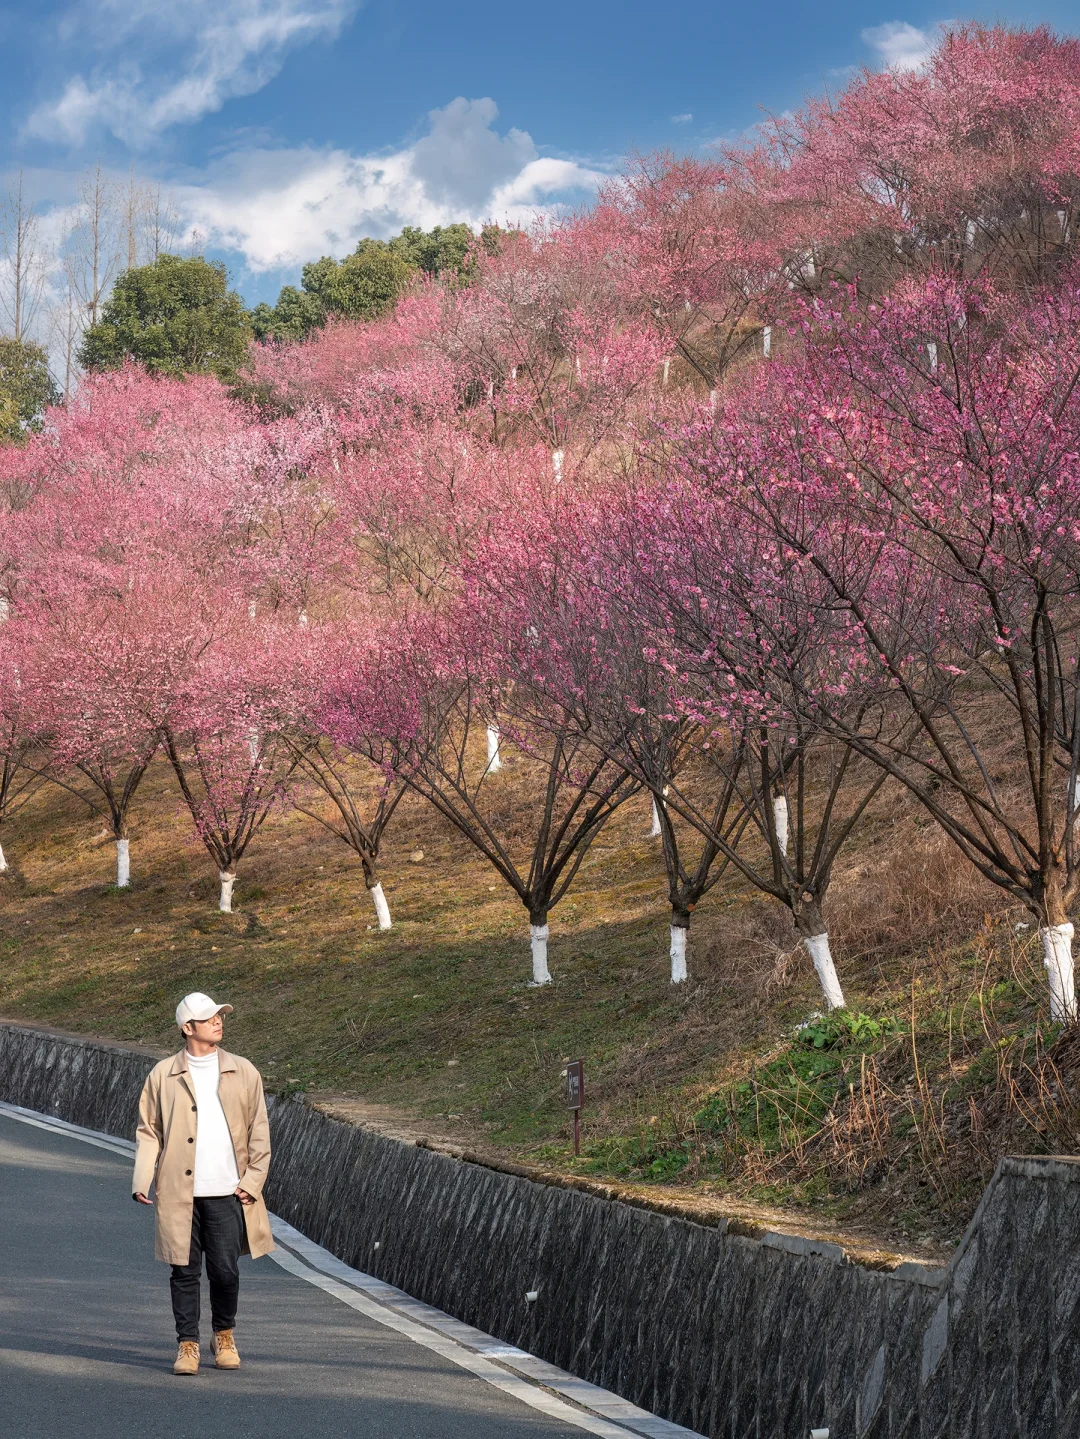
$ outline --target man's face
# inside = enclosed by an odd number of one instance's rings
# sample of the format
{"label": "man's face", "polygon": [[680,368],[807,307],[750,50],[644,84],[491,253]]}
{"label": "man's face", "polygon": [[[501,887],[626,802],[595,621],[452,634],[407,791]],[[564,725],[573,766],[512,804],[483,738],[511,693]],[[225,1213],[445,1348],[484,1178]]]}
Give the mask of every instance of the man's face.
{"label": "man's face", "polygon": [[195,1020],[189,1021],[189,1029],[191,1036],[205,1043],[220,1044],[223,1033],[223,1018],[220,1012],[206,1020]]}

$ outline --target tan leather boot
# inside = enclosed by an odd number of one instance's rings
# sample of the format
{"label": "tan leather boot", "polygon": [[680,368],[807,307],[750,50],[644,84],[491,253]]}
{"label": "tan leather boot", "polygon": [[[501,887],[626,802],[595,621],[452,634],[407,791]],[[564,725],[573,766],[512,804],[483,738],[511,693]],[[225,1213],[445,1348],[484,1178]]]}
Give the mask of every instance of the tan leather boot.
{"label": "tan leather boot", "polygon": [[240,1367],[240,1357],[237,1350],[234,1338],[234,1333],[232,1329],[214,1332],[212,1343],[212,1350],[215,1356],[216,1368],[234,1370]]}
{"label": "tan leather boot", "polygon": [[200,1349],[198,1341],[184,1340],[179,1343],[177,1358],[173,1366],[173,1374],[184,1376],[192,1376],[198,1373],[200,1358]]}

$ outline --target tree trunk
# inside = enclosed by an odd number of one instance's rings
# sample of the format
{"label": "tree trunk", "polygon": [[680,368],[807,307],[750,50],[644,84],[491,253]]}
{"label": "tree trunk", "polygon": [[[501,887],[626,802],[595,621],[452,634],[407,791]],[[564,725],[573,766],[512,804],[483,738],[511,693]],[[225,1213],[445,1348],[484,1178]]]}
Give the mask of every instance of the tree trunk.
{"label": "tree trunk", "polygon": [[669,931],[670,942],[671,984],[683,984],[688,979],[687,958],[687,950],[690,920],[690,913],[673,908]]}
{"label": "tree trunk", "polygon": [[236,877],[235,873],[224,870],[219,871],[220,887],[219,910],[224,913],[232,913],[233,889]]}
{"label": "tree trunk", "polygon": [[1040,931],[1050,992],[1050,1012],[1053,1023],[1069,1023],[1075,1021],[1077,1014],[1072,947],[1074,926],[1068,921],[1059,924],[1044,926]]}
{"label": "tree trunk", "polygon": [[833,959],[829,939],[818,903],[807,896],[794,912],[795,921],[811,958],[822,988],[828,1010],[847,1007]]}
{"label": "tree trunk", "polygon": [[500,752],[500,732],[497,727],[490,725],[486,727],[487,755],[487,763],[488,771],[492,773],[499,771],[502,767]]}
{"label": "tree trunk", "polygon": [[117,860],[117,875],[116,884],[117,888],[130,887],[130,867],[129,842],[127,838],[118,838],[116,842]]}
{"label": "tree trunk", "polygon": [[773,797],[773,814],[778,846],[781,856],[786,857],[788,853],[789,833],[789,810],[786,796],[782,794]]}
{"label": "tree trunk", "polygon": [[662,834],[660,816],[655,796],[654,794],[652,797],[652,820],[649,837],[654,839]]}
{"label": "tree trunk", "polygon": [[534,987],[553,983],[548,967],[547,951],[549,932],[546,913],[530,915],[530,935],[532,958],[532,978],[529,984]]}
{"label": "tree trunk", "polygon": [[[662,832],[659,808],[655,794],[652,794],[652,824],[649,836],[651,838],[661,837]],[[670,786],[665,784],[662,792],[665,800],[668,795]]]}
{"label": "tree trunk", "polygon": [[1052,871],[1045,881],[1040,895],[1040,931],[1050,994],[1050,1012],[1054,1023],[1070,1023],[1076,1020],[1077,1012],[1072,945],[1074,929],[1068,917],[1058,871]]}
{"label": "tree trunk", "polygon": [[5,872],[9,867],[3,852],[2,844],[0,846],[0,873]]}
{"label": "tree trunk", "polygon": [[368,889],[376,911],[380,931],[390,930],[392,926],[392,921],[387,901],[384,894],[381,882],[377,882]]}
{"label": "tree trunk", "polygon": [[804,942],[811,957],[821,985],[828,1010],[846,1007],[846,1003],[837,974],[831,952],[828,933],[824,931],[816,935],[804,937]]}

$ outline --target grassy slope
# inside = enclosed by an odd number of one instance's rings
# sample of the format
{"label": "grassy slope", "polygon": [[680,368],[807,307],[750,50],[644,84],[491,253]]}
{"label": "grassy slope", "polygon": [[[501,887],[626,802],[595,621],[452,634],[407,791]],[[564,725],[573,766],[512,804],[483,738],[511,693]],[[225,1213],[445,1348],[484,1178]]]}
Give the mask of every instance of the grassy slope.
{"label": "grassy slope", "polygon": [[[240,867],[236,915],[218,915],[214,870],[178,808],[171,776],[158,764],[143,784],[132,834],[133,889],[112,889],[114,850],[99,821],[58,788],[44,790],[3,832],[13,870],[0,888],[0,1013],[162,1047],[176,1042],[170,1014],[180,994],[199,987],[235,1003],[228,1040],[262,1067],[272,1088],[298,1084],[314,1095],[357,1096],[473,1144],[571,1169],[560,1070],[568,1057],[585,1056],[589,1079],[588,1144],[578,1170],[663,1182],[748,1203],[793,1206],[911,1251],[936,1252],[958,1232],[995,1157],[991,1140],[964,1161],[963,1173],[934,1172],[937,1142],[926,1115],[967,1113],[968,1101],[942,1108],[967,1085],[981,1099],[1001,1086],[991,1056],[1035,1024],[1039,997],[1026,957],[998,942],[1015,920],[977,879],[956,865],[904,805],[881,810],[835,884],[832,926],[851,1007],[902,1022],[914,1012],[923,1066],[907,1029],[810,1058],[789,1039],[793,1025],[818,1005],[814,976],[782,917],[726,881],[695,915],[690,983],[677,993],[668,984],[666,887],[657,842],[647,840],[649,801],[639,796],[620,812],[591,852],[569,897],[552,915],[551,989],[530,990],[526,913],[493,872],[427,806],[407,798],[391,829],[384,856],[384,883],[396,923],[390,935],[378,933],[355,858],[313,822],[296,812],[273,817]],[[858,1127],[852,1087],[840,1134],[829,1096],[857,1080],[866,1096],[866,1051],[890,1098]],[[778,1082],[795,1096],[763,1111]],[[929,1110],[912,1102],[928,1075]]]}

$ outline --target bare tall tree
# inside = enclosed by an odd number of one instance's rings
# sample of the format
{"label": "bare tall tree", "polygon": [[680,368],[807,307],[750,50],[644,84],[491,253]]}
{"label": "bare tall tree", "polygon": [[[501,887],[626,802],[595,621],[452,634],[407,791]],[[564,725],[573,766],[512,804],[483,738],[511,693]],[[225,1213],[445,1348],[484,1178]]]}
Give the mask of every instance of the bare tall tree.
{"label": "bare tall tree", "polygon": [[59,275],[59,286],[54,291],[49,320],[51,333],[50,346],[53,356],[53,364],[59,367],[57,378],[61,384],[66,402],[71,391],[77,363],[76,356],[83,329],[82,310],[75,277],[75,264],[71,255],[65,253],[62,257]]}
{"label": "bare tall tree", "polygon": [[45,277],[44,258],[40,247],[39,220],[32,203],[27,200],[24,189],[24,177],[21,168],[3,206],[0,240],[5,266],[0,301],[7,322],[15,339],[23,341],[32,327],[42,296]]}
{"label": "bare tall tree", "polygon": [[69,251],[72,260],[76,292],[80,301],[86,323],[92,325],[97,322],[101,305],[115,276],[120,260],[116,188],[99,163],[82,181],[76,221],[70,236]]}
{"label": "bare tall tree", "polygon": [[162,189],[161,182],[144,187],[142,194],[142,206],[143,252],[148,262],[153,263],[164,250],[170,249],[175,243],[179,233],[179,215],[173,194]]}
{"label": "bare tall tree", "polygon": [[126,267],[129,271],[139,265],[139,219],[146,202],[145,188],[136,182],[134,165],[131,165],[124,205],[124,226],[126,238]]}

